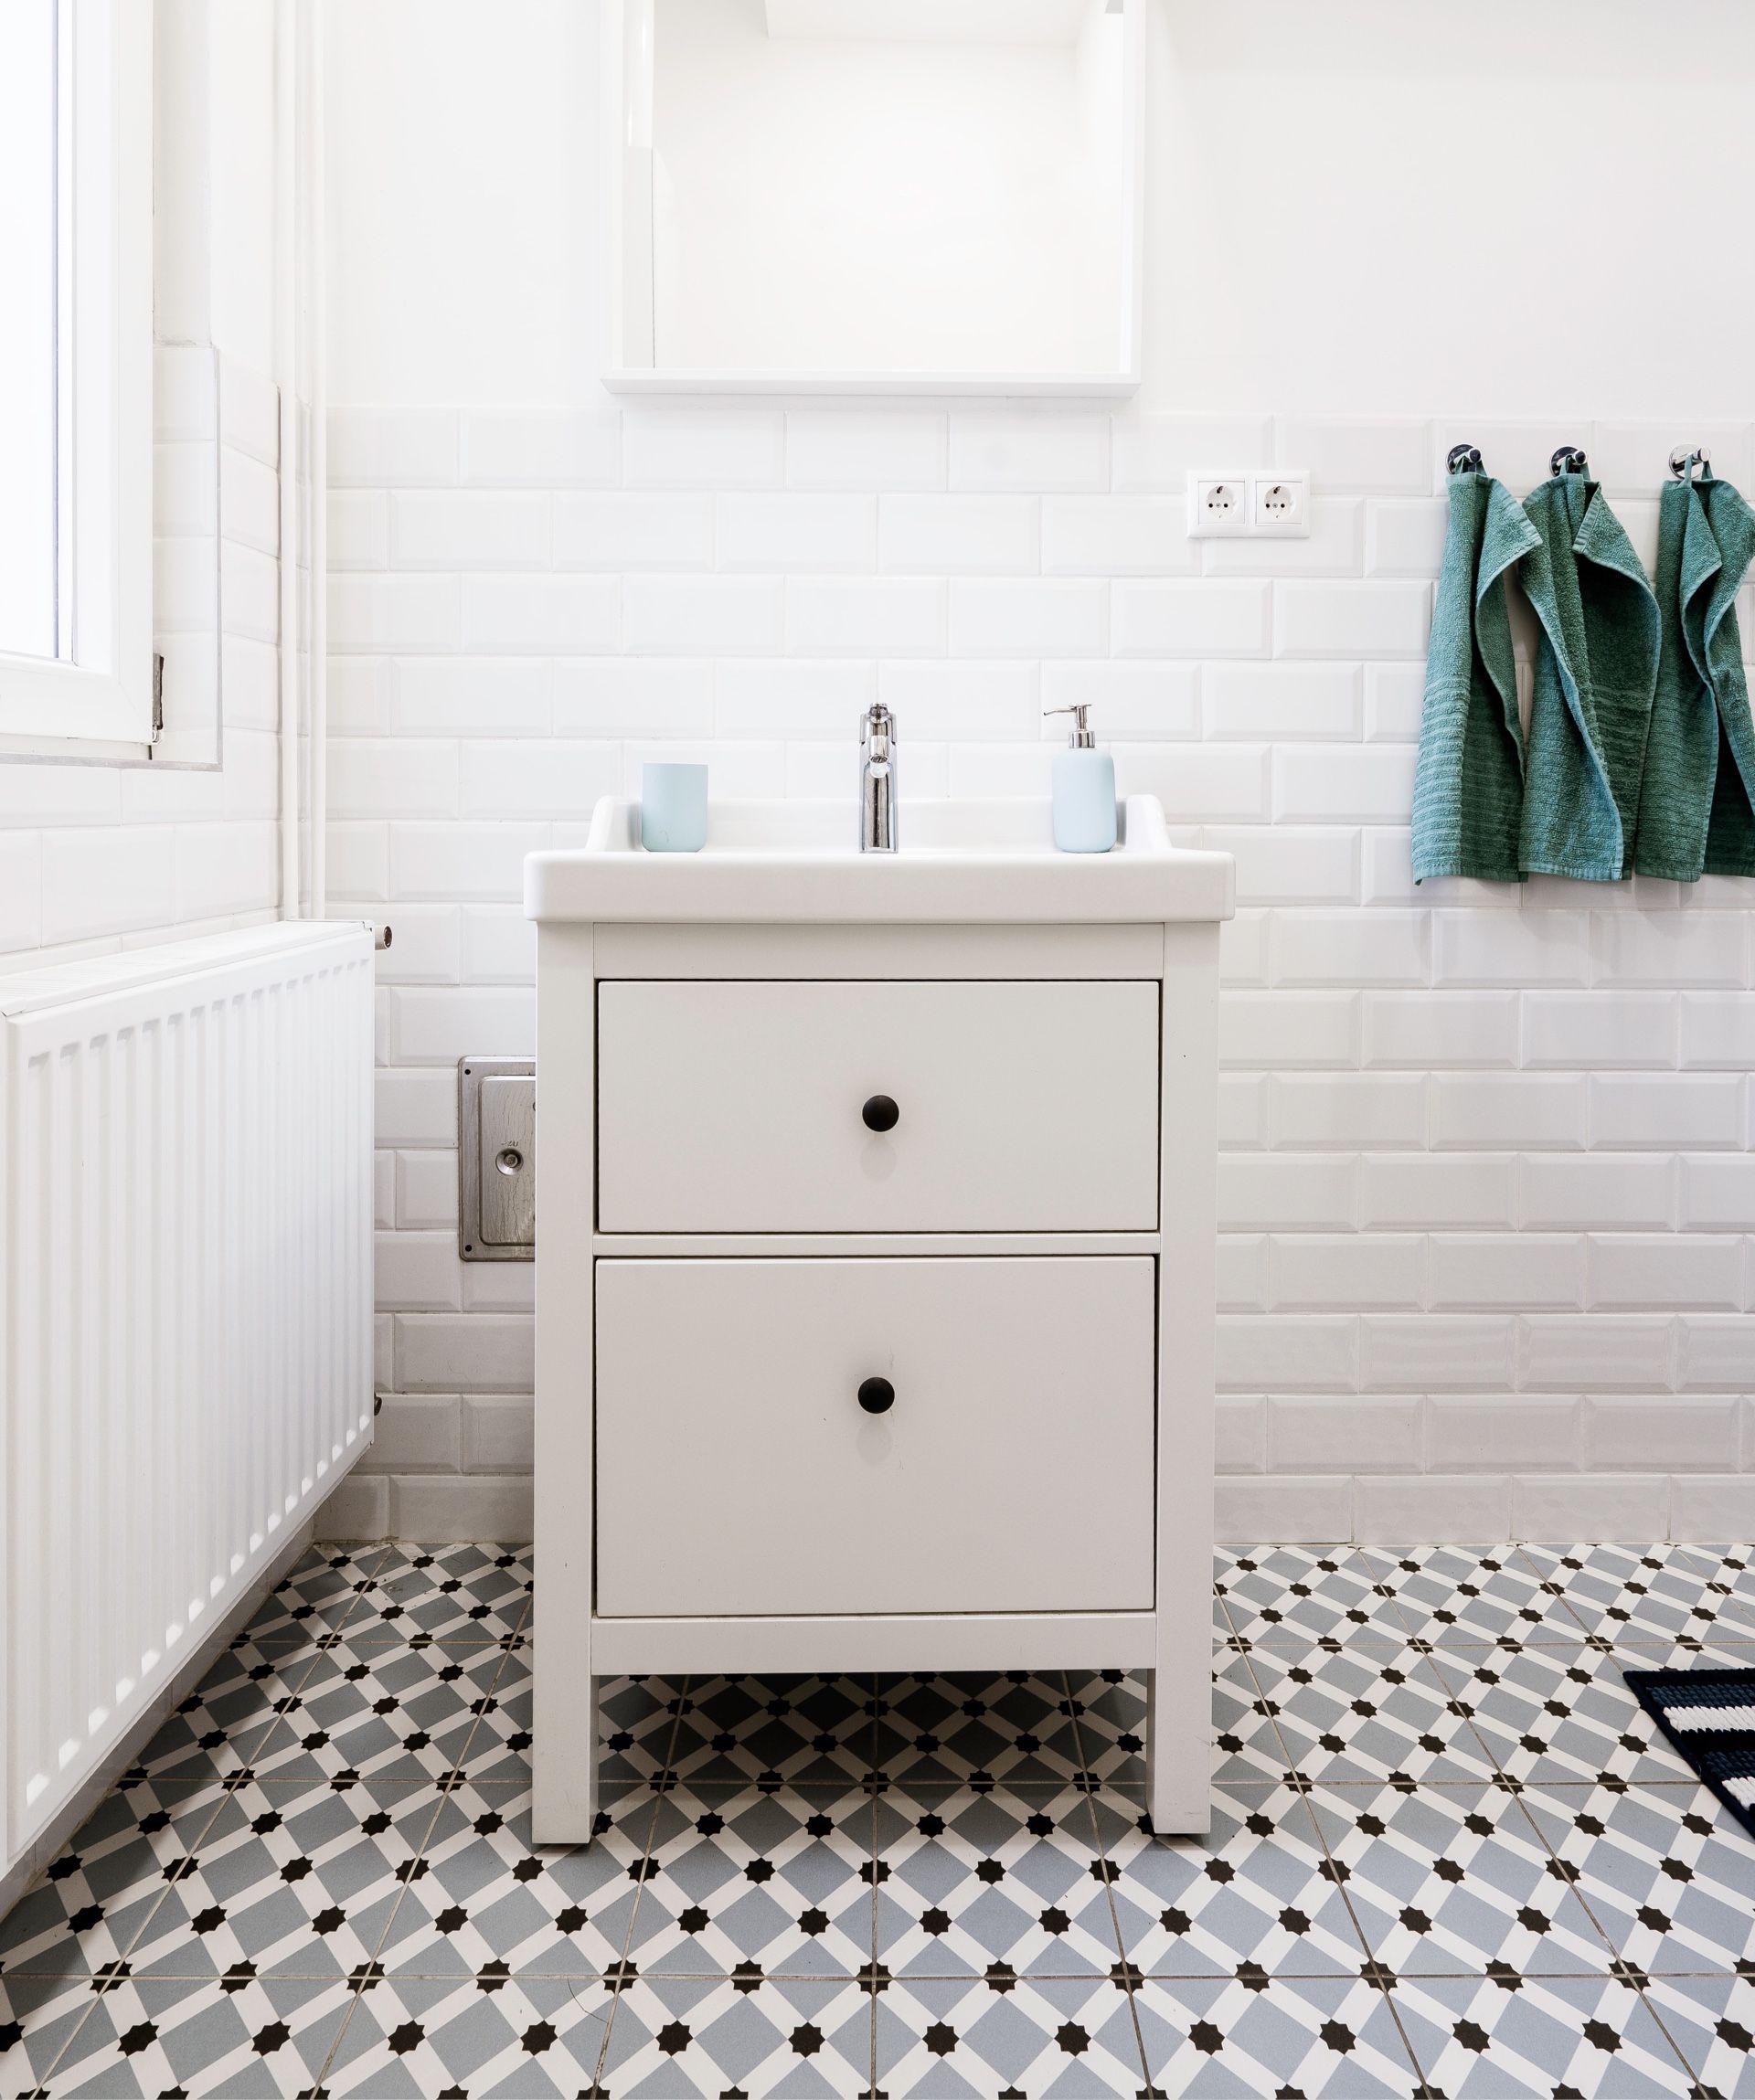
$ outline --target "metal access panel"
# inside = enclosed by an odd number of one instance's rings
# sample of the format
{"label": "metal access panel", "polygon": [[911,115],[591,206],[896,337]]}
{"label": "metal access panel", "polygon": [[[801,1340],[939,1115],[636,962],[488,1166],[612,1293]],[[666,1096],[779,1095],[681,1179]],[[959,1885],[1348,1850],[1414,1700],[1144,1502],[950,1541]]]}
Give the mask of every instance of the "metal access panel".
{"label": "metal access panel", "polygon": [[464,1261],[533,1260],[535,1241],[536,1080],[532,1059],[467,1056],[459,1062],[460,1193],[459,1254]]}

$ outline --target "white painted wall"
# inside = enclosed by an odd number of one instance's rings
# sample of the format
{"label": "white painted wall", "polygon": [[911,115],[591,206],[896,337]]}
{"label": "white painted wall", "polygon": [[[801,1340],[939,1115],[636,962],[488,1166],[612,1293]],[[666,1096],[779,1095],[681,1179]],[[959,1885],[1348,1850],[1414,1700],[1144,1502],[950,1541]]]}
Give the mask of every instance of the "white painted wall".
{"label": "white painted wall", "polygon": [[475,0],[348,0],[327,16],[328,246],[332,399],[416,405],[481,401],[578,403],[601,395],[595,379],[595,10],[569,0],[522,0],[485,8]]}
{"label": "white painted wall", "polygon": [[[721,793],[849,792],[857,708],[880,692],[900,713],[905,794],[1046,792],[1045,703],[1091,696],[1125,788],[1156,790],[1183,834],[1237,854],[1241,910],[1225,939],[1221,1517],[1229,1536],[1745,1536],[1755,1524],[1755,1172],[1748,886],[1409,885],[1406,827],[1447,442],[1469,435],[1508,482],[1527,486],[1561,438],[1584,443],[1642,546],[1670,445],[1704,439],[1732,480],[1755,478],[1755,288],[1734,255],[1755,196],[1734,112],[1755,57],[1755,17],[1714,0],[1654,10],[1634,0],[1161,6],[1153,21],[1146,387],[1124,411],[655,403],[621,415],[594,382],[593,38],[572,0],[352,0],[331,15],[332,512],[333,906],[390,918],[379,1105],[380,1468],[334,1514],[337,1526],[427,1535],[513,1535],[528,1519],[529,1272],[454,1258],[454,1058],[530,1046],[532,943],[516,905],[522,854],[574,836],[596,793],[633,784],[654,749],[707,757]],[[1316,530],[1306,544],[1189,544],[1181,493],[1189,461],[1310,467]],[[1295,118],[1291,172],[1264,175],[1253,123]]]}
{"label": "white painted wall", "polygon": [[274,369],[275,257],[275,0],[207,0],[211,254],[210,275],[210,334],[217,349],[261,374]]}
{"label": "white painted wall", "polygon": [[273,0],[160,0],[155,13],[154,636],[166,657],[171,708],[197,680],[200,706],[212,706],[212,681],[220,681],[220,764],[199,770],[0,759],[0,967],[252,922],[273,916],[278,904],[277,397],[272,381],[273,239]]}
{"label": "white painted wall", "polygon": [[[1412,9],[1396,0],[1260,0],[1245,11],[1193,0],[1156,0],[1150,45],[1146,384],[1139,406],[1173,414],[1266,408],[1298,414],[1643,415],[1676,404],[1706,417],[1746,413],[1755,283],[1734,262],[1754,180],[1734,113],[1755,78],[1755,16],[1739,1],[1446,0]],[[491,11],[463,0],[351,0],[330,20],[332,380],[335,400],[392,404],[581,403],[601,398],[595,380],[595,26],[590,11],[562,0],[512,0]]]}
{"label": "white painted wall", "polygon": [[1739,116],[1755,82],[1755,16],[1737,0],[1440,0],[1409,8],[1399,0],[1260,0],[1245,8],[1168,0],[1154,46],[1147,336],[1150,405],[1180,410],[1268,407],[1283,413],[1643,416],[1677,407],[1707,417],[1748,414],[1755,284],[1727,263],[1727,243],[1748,217],[1755,178]]}
{"label": "white painted wall", "polygon": [[1063,41],[854,41],[770,34],[761,0],[655,0],[651,208],[656,362],[696,368],[1042,372],[1114,370],[1122,362],[1122,20],[1090,0]]}

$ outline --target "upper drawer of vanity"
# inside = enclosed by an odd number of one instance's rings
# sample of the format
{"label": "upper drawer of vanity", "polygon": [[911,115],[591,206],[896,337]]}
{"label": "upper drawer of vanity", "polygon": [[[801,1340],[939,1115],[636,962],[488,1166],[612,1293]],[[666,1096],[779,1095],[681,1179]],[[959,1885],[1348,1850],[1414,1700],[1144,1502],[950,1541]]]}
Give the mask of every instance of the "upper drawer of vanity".
{"label": "upper drawer of vanity", "polygon": [[598,987],[598,1220],[601,1232],[868,1233],[1155,1230],[1158,1211],[1159,985],[1154,981],[605,981]]}

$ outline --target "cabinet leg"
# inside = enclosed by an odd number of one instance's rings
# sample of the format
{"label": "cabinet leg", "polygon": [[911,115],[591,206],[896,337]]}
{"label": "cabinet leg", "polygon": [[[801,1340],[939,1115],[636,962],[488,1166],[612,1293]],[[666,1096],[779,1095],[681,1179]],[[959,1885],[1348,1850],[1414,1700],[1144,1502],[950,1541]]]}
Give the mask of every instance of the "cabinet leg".
{"label": "cabinet leg", "polygon": [[592,1840],[598,1804],[599,1713],[600,1678],[590,1674],[580,1687],[585,1696],[568,1700],[571,1727],[565,1736],[543,1724],[539,1694],[532,1754],[532,1830],[534,1842],[540,1846],[584,1846]]}
{"label": "cabinet leg", "polygon": [[1210,1828],[1210,1737],[1211,1684],[1207,1675],[1195,1688],[1186,1684],[1186,1672],[1171,1672],[1161,1666],[1145,1673],[1147,1694],[1146,1743],[1147,1772],[1147,1810],[1155,1836],[1205,1835]]}

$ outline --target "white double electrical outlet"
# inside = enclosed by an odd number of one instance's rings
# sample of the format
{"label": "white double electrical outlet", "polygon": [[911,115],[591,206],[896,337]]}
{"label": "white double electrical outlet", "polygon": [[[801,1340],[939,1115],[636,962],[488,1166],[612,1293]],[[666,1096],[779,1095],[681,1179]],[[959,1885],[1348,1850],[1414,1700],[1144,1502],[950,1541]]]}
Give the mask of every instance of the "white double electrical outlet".
{"label": "white double electrical outlet", "polygon": [[1306,537],[1309,534],[1309,477],[1306,470],[1250,471],[1190,470],[1187,494],[1189,536],[1197,538],[1232,537]]}

